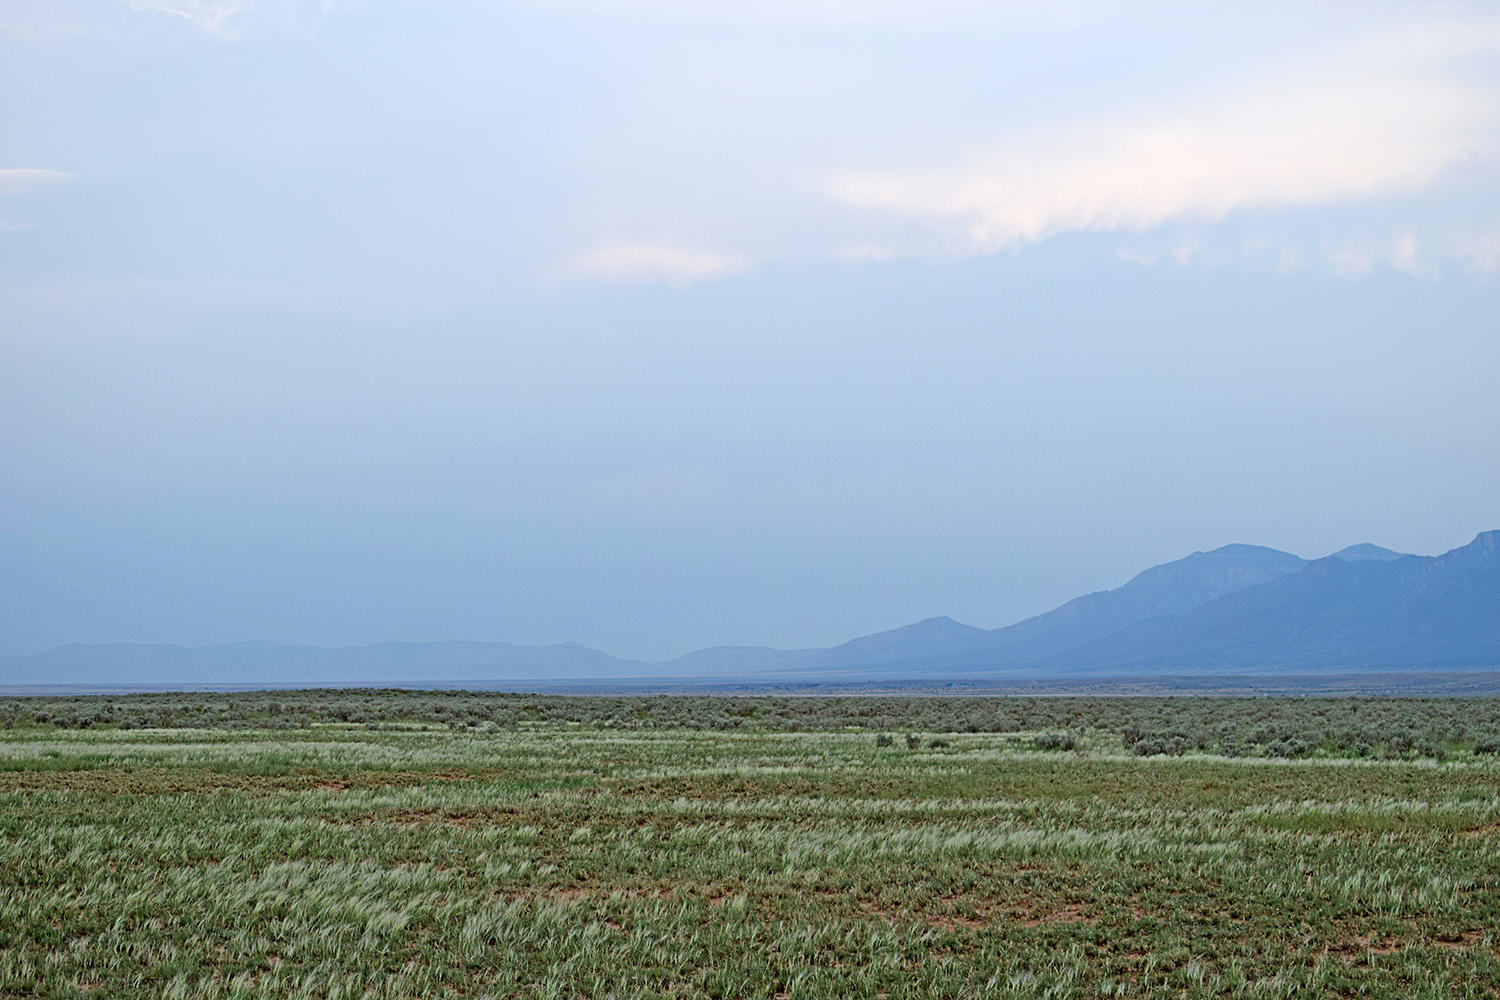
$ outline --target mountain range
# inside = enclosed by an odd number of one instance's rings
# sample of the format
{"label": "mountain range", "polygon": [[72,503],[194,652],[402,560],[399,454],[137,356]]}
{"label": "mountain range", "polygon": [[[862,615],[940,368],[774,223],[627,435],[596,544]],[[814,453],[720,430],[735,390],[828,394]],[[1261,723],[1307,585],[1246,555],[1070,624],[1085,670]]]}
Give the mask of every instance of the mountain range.
{"label": "mountain range", "polygon": [[1500,531],[1487,531],[1469,544],[1434,557],[1407,555],[1364,542],[1315,561],[1259,545],[1231,544],[1147,569],[1116,589],[1084,595],[1036,617],[992,631],[937,617],[823,649],[783,650],[761,647],[710,647],[663,663],[622,659],[572,643],[547,647],[474,642],[392,643],[340,648],[243,643],[191,647],[161,644],[69,645],[41,653],[0,657],[0,685],[203,685],[405,683],[533,687],[573,682],[739,683],[978,682],[1020,679],[1300,674],[1500,668]]}

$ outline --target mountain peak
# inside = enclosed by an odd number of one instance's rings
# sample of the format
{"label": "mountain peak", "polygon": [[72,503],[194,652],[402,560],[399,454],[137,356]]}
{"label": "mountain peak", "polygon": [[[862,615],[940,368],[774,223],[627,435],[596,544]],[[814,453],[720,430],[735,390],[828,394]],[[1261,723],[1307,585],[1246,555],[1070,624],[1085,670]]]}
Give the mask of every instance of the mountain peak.
{"label": "mountain peak", "polygon": [[1475,538],[1466,548],[1472,549],[1481,554],[1488,555],[1494,554],[1500,547],[1500,530],[1489,530],[1478,533]]}
{"label": "mountain peak", "polygon": [[1440,562],[1489,569],[1496,568],[1493,564],[1500,555],[1500,530],[1490,530],[1478,533],[1472,541],[1466,545],[1451,550],[1437,557]]}
{"label": "mountain peak", "polygon": [[1299,556],[1269,547],[1233,542],[1207,552],[1199,551],[1181,559],[1148,568],[1111,593],[1165,588],[1175,592],[1186,586],[1194,593],[1174,594],[1169,601],[1176,607],[1164,607],[1156,613],[1179,613],[1229,591],[1300,569],[1307,562]]}
{"label": "mountain peak", "polygon": [[1243,543],[1230,543],[1205,552],[1197,552],[1193,555],[1226,556],[1247,556],[1265,554],[1269,553],[1278,558],[1289,554],[1266,546]]}
{"label": "mountain peak", "polygon": [[861,637],[853,642],[882,637],[911,636],[919,634],[931,637],[978,634],[985,630],[961,623],[947,616],[936,616],[870,636]]}
{"label": "mountain peak", "polygon": [[1407,554],[1394,551],[1368,542],[1348,546],[1333,553],[1328,557],[1348,562],[1363,561],[1387,561],[1404,558]]}

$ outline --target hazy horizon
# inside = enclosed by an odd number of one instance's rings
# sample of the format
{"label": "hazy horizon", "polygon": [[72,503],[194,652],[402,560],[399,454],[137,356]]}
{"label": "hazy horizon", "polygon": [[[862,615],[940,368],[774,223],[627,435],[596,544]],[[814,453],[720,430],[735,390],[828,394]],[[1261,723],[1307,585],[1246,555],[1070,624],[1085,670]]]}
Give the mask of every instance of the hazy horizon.
{"label": "hazy horizon", "polygon": [[405,4],[382,0],[11,0],[0,22],[0,653],[36,652],[72,642],[271,642],[337,646],[392,641],[576,642],[623,657],[661,660],[712,644],[819,647],[937,615],[996,628],[1125,581],[1143,568],[1237,541],[1317,557],[1366,540],[1401,552],[1436,555],[1500,525],[1500,326],[1500,17],[1484,4],[1160,5],[1149,18],[1104,4],[710,3],[686,13],[650,0]]}
{"label": "hazy horizon", "polygon": [[[462,643],[512,643],[507,637],[448,636],[425,639],[397,638],[376,640],[372,642],[328,643],[307,642],[303,643],[289,641],[274,644],[281,645],[299,645],[326,648],[343,648],[385,644]],[[623,659],[647,662],[665,662],[675,659],[679,656],[719,646],[767,646],[771,644],[751,642],[741,643],[730,642],[726,643],[711,643],[682,650],[666,656],[633,656],[608,649],[599,649],[598,651]],[[196,646],[227,645],[255,645],[273,641],[251,637],[236,639],[223,639],[200,643],[178,643],[165,640],[135,640],[138,643]],[[985,629],[1001,628],[1018,623],[1034,616],[1028,614],[1019,619],[997,623],[960,622],[960,624]],[[1253,547],[1274,548],[1267,546],[1258,546],[1254,543],[1236,542],[1183,554],[1178,559],[1235,546],[1249,545]],[[919,624],[919,620],[909,619],[870,629],[867,634],[881,632],[913,624]],[[45,652],[58,646],[32,650],[0,650],[0,655]],[[1309,561],[1338,554],[1344,549],[1372,543],[1365,542],[1352,544],[1319,556],[1312,556]],[[822,647],[833,647],[860,636],[850,635],[821,644]],[[1130,581],[1122,580],[1118,583],[1082,593],[1090,594],[1114,589]],[[538,645],[581,644],[574,640],[568,639],[551,643],[517,644],[519,645]],[[1418,553],[1397,551],[1396,555],[1428,556],[1442,553]],[[956,620],[950,615],[935,615],[921,621],[937,619]],[[803,647],[778,647],[784,649],[807,648],[818,648],[818,644],[809,644]],[[83,645],[111,645],[112,641],[106,640]],[[1289,553],[1306,559],[1310,558],[1297,553]],[[1038,613],[1052,610],[1052,605]],[[1175,558],[1163,562],[1175,562]],[[1142,567],[1143,571],[1154,567]],[[1076,593],[1073,597],[1083,596]]]}

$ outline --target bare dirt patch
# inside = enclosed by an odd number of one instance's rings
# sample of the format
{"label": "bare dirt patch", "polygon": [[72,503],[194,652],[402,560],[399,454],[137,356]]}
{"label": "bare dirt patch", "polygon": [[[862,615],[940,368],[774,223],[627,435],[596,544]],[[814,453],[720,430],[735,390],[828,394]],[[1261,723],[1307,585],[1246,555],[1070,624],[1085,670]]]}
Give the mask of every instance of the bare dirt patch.
{"label": "bare dirt patch", "polygon": [[1447,940],[1434,940],[1430,942],[1431,946],[1442,949],[1456,951],[1467,950],[1473,947],[1483,937],[1483,931],[1478,929],[1471,929],[1462,933],[1459,938]]}
{"label": "bare dirt patch", "polygon": [[360,826],[379,825],[410,829],[436,825],[466,829],[490,825],[513,819],[517,811],[504,807],[453,807],[447,808],[423,807],[327,817],[329,822]]}
{"label": "bare dirt patch", "polygon": [[1329,947],[1330,953],[1342,956],[1345,961],[1352,965],[1367,964],[1371,956],[1384,956],[1396,953],[1403,947],[1403,943],[1394,939],[1378,939],[1373,935],[1357,935],[1352,942]]}
{"label": "bare dirt patch", "polygon": [[1025,927],[1035,927],[1047,924],[1068,924],[1091,925],[1097,923],[1097,917],[1088,915],[1088,909],[1085,903],[1070,902],[1057,906],[1045,907],[1031,906],[1023,908],[1015,915],[1015,922]]}
{"label": "bare dirt patch", "polygon": [[860,899],[857,904],[865,914],[895,923],[906,921],[920,921],[935,929],[955,932],[958,928],[977,929],[987,926],[988,907],[971,907],[971,913],[955,912],[959,897],[949,894],[934,901],[937,905],[931,908],[923,907],[910,912],[885,906],[874,900]]}

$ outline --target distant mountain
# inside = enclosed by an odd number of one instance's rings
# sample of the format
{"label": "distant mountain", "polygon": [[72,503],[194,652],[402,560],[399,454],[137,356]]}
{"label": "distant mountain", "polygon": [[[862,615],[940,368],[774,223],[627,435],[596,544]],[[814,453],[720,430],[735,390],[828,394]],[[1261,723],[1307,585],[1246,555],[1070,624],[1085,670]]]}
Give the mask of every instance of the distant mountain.
{"label": "distant mountain", "polygon": [[1356,669],[1500,667],[1500,531],[1488,531],[1465,546],[1439,556],[1349,560],[1335,556],[1317,560],[1296,573],[1216,599],[1187,614],[1148,620],[1055,658],[1043,667],[1054,672],[1094,674]]}
{"label": "distant mountain", "polygon": [[1400,553],[1367,542],[1352,545],[1333,553],[1331,557],[1347,561],[1388,561],[1407,557],[1406,553]]}
{"label": "distant mountain", "polygon": [[769,647],[743,646],[718,646],[699,650],[670,661],[641,665],[645,669],[655,675],[677,677],[738,675],[790,668],[821,651],[817,650],[780,650]]}
{"label": "distant mountain", "polygon": [[989,634],[978,647],[998,662],[1038,662],[1115,633],[1130,625],[1158,617],[1187,613],[1219,597],[1291,574],[1308,565],[1306,559],[1272,548],[1232,543],[1208,552],[1196,552],[1182,559],[1145,570],[1117,589],[1078,597],[1054,610]]}
{"label": "distant mountain", "polygon": [[476,642],[392,643],[355,647],[330,648],[249,642],[194,647],[160,644],[67,645],[41,654],[0,657],[0,683],[17,684],[189,684],[397,682],[486,680],[498,678],[607,677],[639,670],[640,665],[571,643],[552,646],[530,646]]}
{"label": "distant mountain", "polygon": [[780,650],[768,647],[726,646],[700,650],[670,661],[648,665],[657,676],[674,677],[699,673],[715,675],[774,674],[785,677],[810,676],[817,672],[859,670],[870,666],[917,661],[946,661],[959,653],[968,641],[986,634],[985,630],[959,623],[948,617],[936,617],[898,628],[860,637],[829,649]]}
{"label": "distant mountain", "polygon": [[944,659],[960,653],[981,637],[987,634],[985,630],[962,624],[948,617],[935,617],[902,627],[857,638],[831,649],[813,652],[803,657],[803,662],[809,665],[830,666],[848,666],[910,660],[914,658]]}
{"label": "distant mountain", "polygon": [[1143,620],[1190,611],[1220,596],[1292,573],[1307,565],[1307,561],[1293,554],[1259,546],[1232,544],[1144,570],[1119,588],[1078,597],[1051,611],[1004,628],[983,631],[943,617],[853,640],[833,649],[806,655],[799,661],[806,667],[880,667],[885,674],[898,666],[925,677],[930,672],[961,668],[967,673],[990,667],[1014,669],[1044,662]]}
{"label": "distant mountain", "polygon": [[1235,543],[1147,569],[1116,589],[1077,597],[1056,609],[1004,628],[985,630],[940,617],[861,637],[828,649],[784,650],[721,645],[655,664],[623,659],[578,645],[526,646],[501,643],[393,643],[337,648],[248,643],[192,647],[147,644],[71,645],[40,654],[0,657],[0,685],[185,685],[378,683],[542,686],[573,682],[838,683],[897,680],[930,683],[1028,678],[1140,677],[1433,670],[1500,667],[1500,532],[1490,531],[1465,546],[1436,557],[1405,555],[1364,542],[1313,562],[1275,549]]}

